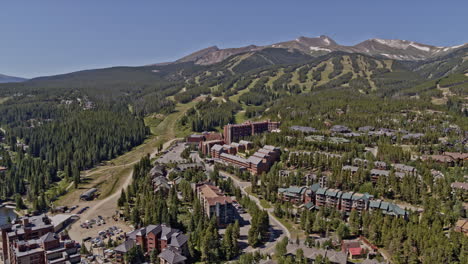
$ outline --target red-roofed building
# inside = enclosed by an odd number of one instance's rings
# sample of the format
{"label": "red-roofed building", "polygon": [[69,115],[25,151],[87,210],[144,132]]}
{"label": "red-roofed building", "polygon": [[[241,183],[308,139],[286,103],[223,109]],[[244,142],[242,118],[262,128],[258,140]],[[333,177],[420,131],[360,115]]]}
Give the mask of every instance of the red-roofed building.
{"label": "red-roofed building", "polygon": [[362,258],[364,254],[364,250],[360,247],[351,247],[353,248],[348,248],[348,250],[347,254],[350,259],[357,259]]}

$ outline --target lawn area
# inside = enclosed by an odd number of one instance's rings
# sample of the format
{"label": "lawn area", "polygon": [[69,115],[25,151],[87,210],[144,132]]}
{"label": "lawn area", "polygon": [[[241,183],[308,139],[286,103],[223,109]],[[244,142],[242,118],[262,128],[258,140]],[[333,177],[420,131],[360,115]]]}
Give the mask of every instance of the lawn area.
{"label": "lawn area", "polygon": [[245,114],[245,110],[243,110],[238,112],[235,114],[235,118],[236,124],[237,122],[239,124],[244,122],[248,119],[247,118]]}
{"label": "lawn area", "polygon": [[281,218],[274,216],[276,220],[277,220],[287,228],[291,234],[291,238],[294,239],[297,237],[301,238],[299,239],[303,239],[307,236],[305,236],[305,232],[302,230],[300,228],[297,224],[292,223],[291,221],[287,219]]}
{"label": "lawn area", "polygon": [[259,198],[260,204],[264,209],[268,209],[273,207],[272,206],[271,203],[264,199],[260,198],[255,194],[252,192],[251,187],[246,187],[245,189],[248,194],[253,196],[257,198],[258,200]]}

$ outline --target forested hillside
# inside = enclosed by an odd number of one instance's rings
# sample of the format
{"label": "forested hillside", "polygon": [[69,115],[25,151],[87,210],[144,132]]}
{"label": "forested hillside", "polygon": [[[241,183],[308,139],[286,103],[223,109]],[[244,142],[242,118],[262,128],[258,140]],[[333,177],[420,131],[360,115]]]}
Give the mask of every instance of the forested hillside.
{"label": "forested hillside", "polygon": [[[313,57],[300,51],[276,48],[267,48],[234,55],[218,63],[210,65],[196,65],[192,62],[136,67],[118,67],[78,72],[54,76],[37,78],[21,83],[0,84],[0,126],[5,132],[0,146],[1,156],[0,165],[8,168],[1,180],[0,199],[7,199],[18,193],[30,197],[44,197],[46,192],[56,181],[65,180],[79,182],[79,171],[90,168],[102,161],[111,159],[142,143],[150,131],[144,126],[143,117],[156,113],[166,114],[174,111],[176,104],[184,104],[200,96],[205,97],[180,120],[180,126],[196,132],[219,129],[226,124],[251,119],[268,117],[289,124],[309,125],[320,129],[330,124],[344,123],[353,127],[369,125],[390,127],[399,124],[409,131],[417,132],[427,130],[431,126],[446,127],[448,120],[467,131],[467,103],[466,48],[444,56],[416,62],[406,62],[355,53],[334,52],[318,57]],[[431,111],[446,112],[445,123],[441,123],[430,116]],[[46,198],[52,200],[56,194],[51,194]]]}

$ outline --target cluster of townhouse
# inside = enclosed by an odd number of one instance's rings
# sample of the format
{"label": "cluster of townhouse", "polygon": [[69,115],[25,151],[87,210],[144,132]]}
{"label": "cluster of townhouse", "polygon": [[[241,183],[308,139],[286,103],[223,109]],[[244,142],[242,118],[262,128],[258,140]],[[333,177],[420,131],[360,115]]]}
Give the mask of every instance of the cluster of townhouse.
{"label": "cluster of townhouse", "polygon": [[170,181],[167,176],[174,172],[178,173],[183,172],[187,170],[194,169],[204,169],[203,165],[199,163],[181,163],[172,168],[168,168],[166,165],[162,164],[156,163],[152,169],[150,170],[149,174],[151,178],[154,191],[160,191],[163,193],[168,193],[171,188],[179,183],[183,178],[179,176]]}
{"label": "cluster of townhouse", "polygon": [[150,225],[133,231],[126,235],[126,238],[124,242],[115,248],[116,257],[115,261],[118,263],[125,263],[124,257],[130,250],[136,246],[140,246],[145,254],[149,255],[154,250],[161,253],[158,254],[159,264],[184,264],[187,259],[188,253],[188,244],[187,246],[188,237],[179,230],[170,227],[164,224],[159,225]]}
{"label": "cluster of townhouse", "polygon": [[420,158],[424,161],[431,160],[440,163],[448,164],[448,165],[452,166],[468,161],[468,153],[450,152],[443,152],[442,154],[434,155],[425,155]]}
{"label": "cluster of townhouse", "polygon": [[280,155],[281,153],[280,148],[271,145],[267,145],[262,148],[258,150],[253,154],[246,158],[236,155],[238,151],[244,149],[248,149],[248,146],[252,143],[244,141],[240,141],[239,143],[231,143],[231,145],[216,145],[211,148],[211,155],[217,162],[226,163],[246,170],[255,175],[261,174],[268,171],[273,164],[280,159]]}
{"label": "cluster of townhouse", "polygon": [[[373,162],[373,168],[369,170],[372,183],[376,183],[380,177],[389,177],[391,172],[386,162],[380,161]],[[415,175],[419,176],[415,167],[404,164],[396,163],[390,165],[393,170],[395,176],[400,179],[408,175],[415,176]],[[360,168],[365,168],[363,169],[369,168],[370,162],[364,159],[354,158],[353,161],[353,165],[346,165],[342,167],[342,170],[351,172],[352,175],[358,172]]]}
{"label": "cluster of townhouse", "polygon": [[14,222],[5,224],[1,226],[1,250],[3,263],[16,264],[32,263],[45,264],[66,264],[81,263],[81,258],[79,252],[80,245],[74,241],[69,239],[67,235],[55,233],[55,229],[54,225],[49,217],[45,215],[37,216],[26,216],[16,219]]}
{"label": "cluster of townhouse", "polygon": [[349,213],[353,210],[362,211],[381,211],[385,214],[401,217],[405,217],[409,213],[395,204],[376,199],[371,195],[367,193],[349,192],[345,192],[337,189],[327,188],[317,182],[309,187],[298,187],[292,186],[288,188],[279,188],[278,191],[280,199],[291,202],[297,205],[304,205],[304,207],[310,210],[316,208],[325,207],[334,208],[345,213]]}
{"label": "cluster of townhouse", "polygon": [[198,184],[193,184],[192,187],[201,203],[204,212],[210,219],[215,217],[219,226],[225,226],[235,221],[235,213],[236,211],[234,206],[231,197],[225,195],[218,187],[213,185],[210,183],[200,183]]}
{"label": "cluster of townhouse", "polygon": [[424,138],[425,134],[421,133],[410,133],[405,130],[398,130],[385,128],[381,128],[377,129],[371,126],[367,126],[359,127],[357,132],[353,132],[349,127],[341,125],[335,125],[330,128],[330,132],[333,134],[340,134],[346,137],[358,137],[367,135],[370,136],[381,136],[390,137],[395,140],[398,134],[402,134],[401,138],[403,140],[411,140]]}

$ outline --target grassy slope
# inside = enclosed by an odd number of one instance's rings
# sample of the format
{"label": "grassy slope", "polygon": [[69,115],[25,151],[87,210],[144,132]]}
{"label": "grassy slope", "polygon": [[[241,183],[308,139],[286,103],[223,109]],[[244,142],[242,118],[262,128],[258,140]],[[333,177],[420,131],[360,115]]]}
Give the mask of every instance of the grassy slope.
{"label": "grassy slope", "polygon": [[178,137],[182,137],[187,135],[187,131],[177,131],[177,120],[191,107],[195,106],[195,101],[185,104],[177,104],[176,111],[168,115],[161,121],[156,121],[149,119],[145,119],[146,124],[150,126],[152,134],[144,143],[130,151],[108,162],[104,165],[82,172],[82,177],[85,183],[80,185],[79,189],[74,189],[59,199],[56,204],[73,204],[72,201],[77,201],[81,193],[86,189],[94,187],[98,187],[101,193],[99,199],[105,198],[115,192],[116,188],[123,184],[124,176],[130,173],[134,164],[138,162],[144,155],[151,154],[157,149],[159,145]]}

